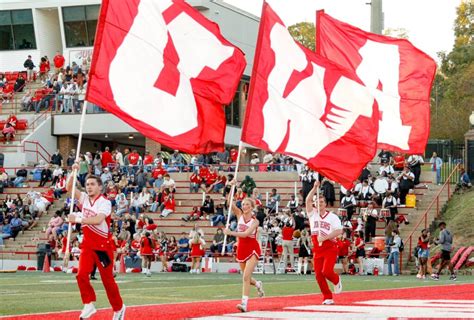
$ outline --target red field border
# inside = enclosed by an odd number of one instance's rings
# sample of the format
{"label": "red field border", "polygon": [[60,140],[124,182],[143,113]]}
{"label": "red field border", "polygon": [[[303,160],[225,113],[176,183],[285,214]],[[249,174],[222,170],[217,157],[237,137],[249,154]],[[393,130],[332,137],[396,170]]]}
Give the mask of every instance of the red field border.
{"label": "red field border", "polygon": [[[427,304],[433,301],[460,301],[460,307],[469,305],[471,309],[461,310],[463,317],[449,317],[449,313],[455,308],[452,304],[438,305],[437,308],[442,308],[448,313],[443,315],[441,319],[474,319],[474,284],[466,284],[458,285],[451,285],[394,289],[388,289],[345,292],[335,297],[336,306],[325,306],[320,307],[322,299],[321,294],[313,294],[294,296],[270,297],[260,299],[256,298],[249,301],[249,311],[259,313],[272,312],[277,315],[280,311],[284,313],[292,310],[307,314],[303,311],[317,306],[325,312],[329,312],[335,308],[345,306],[349,313],[346,317],[351,318],[351,309],[374,307],[374,310],[382,308],[388,300],[402,310],[405,305],[410,307],[410,301],[426,300]],[[186,303],[127,306],[126,319],[150,320],[155,319],[183,319],[229,315],[236,313],[235,305],[241,301],[235,300],[224,300],[222,301],[210,301]],[[36,314],[27,314],[12,316],[1,316],[1,320],[40,320],[53,319],[57,320],[78,319],[80,311],[67,311],[63,312],[56,312]],[[112,309],[101,309],[91,319],[95,320],[112,319]],[[440,317],[418,317],[411,315],[408,319],[440,319]],[[252,319],[265,319],[253,316],[252,313],[242,314],[242,316]],[[386,319],[399,319],[388,314]],[[376,299],[381,305],[372,303]],[[370,314],[365,313],[365,317],[370,318]],[[428,310],[434,307],[426,306]],[[337,311],[339,315],[343,311]],[[323,309],[327,307],[327,311]]]}

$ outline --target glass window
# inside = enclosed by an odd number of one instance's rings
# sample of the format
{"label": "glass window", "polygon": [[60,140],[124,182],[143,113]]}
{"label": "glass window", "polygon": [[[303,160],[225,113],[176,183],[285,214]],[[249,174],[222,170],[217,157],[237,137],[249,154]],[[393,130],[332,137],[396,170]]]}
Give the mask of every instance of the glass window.
{"label": "glass window", "polygon": [[233,126],[241,127],[242,123],[241,122],[241,111],[245,109],[247,103],[247,99],[249,84],[249,79],[245,78],[247,79],[242,79],[238,87],[232,102],[231,104],[225,107],[226,123]]}
{"label": "glass window", "polygon": [[89,6],[63,7],[63,13],[64,27],[66,39],[66,47],[74,47],[93,46],[94,42],[95,34],[100,7],[99,5],[93,5]]}
{"label": "glass window", "polygon": [[36,49],[36,42],[33,21],[32,10],[18,10],[0,11],[0,50]]}

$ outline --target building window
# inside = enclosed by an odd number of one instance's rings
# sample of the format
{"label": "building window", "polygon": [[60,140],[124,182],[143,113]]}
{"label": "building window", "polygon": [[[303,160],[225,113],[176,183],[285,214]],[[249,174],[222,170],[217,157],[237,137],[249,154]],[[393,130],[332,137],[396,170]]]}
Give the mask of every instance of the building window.
{"label": "building window", "polygon": [[92,5],[88,6],[83,6],[65,7],[62,9],[66,42],[66,47],[80,47],[93,46],[100,7],[99,5]]}
{"label": "building window", "polygon": [[36,49],[36,45],[33,21],[32,12],[31,8],[24,10],[16,10],[0,11],[0,50],[11,50],[32,49]]}
{"label": "building window", "polygon": [[249,79],[242,79],[237,89],[237,91],[231,103],[225,107],[226,123],[233,126],[241,127],[242,124],[241,119],[241,111],[245,109],[247,103],[249,83]]}

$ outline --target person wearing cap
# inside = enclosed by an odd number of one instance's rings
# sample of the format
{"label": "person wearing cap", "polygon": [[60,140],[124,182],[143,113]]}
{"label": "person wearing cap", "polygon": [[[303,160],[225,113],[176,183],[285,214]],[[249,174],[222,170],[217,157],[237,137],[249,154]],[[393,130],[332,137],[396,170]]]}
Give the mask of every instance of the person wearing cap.
{"label": "person wearing cap", "polygon": [[435,239],[434,243],[441,246],[441,262],[437,271],[432,274],[431,278],[436,281],[439,281],[439,276],[443,269],[447,266],[451,274],[450,280],[456,281],[457,279],[453,266],[451,262],[451,255],[453,240],[453,235],[446,227],[446,223],[441,221],[438,225],[440,231],[439,238]]}

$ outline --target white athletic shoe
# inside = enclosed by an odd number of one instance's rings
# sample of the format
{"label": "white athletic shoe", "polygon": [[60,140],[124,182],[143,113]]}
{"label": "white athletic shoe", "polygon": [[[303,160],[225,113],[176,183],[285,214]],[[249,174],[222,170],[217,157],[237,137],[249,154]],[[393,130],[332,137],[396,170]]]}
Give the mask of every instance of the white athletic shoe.
{"label": "white athletic shoe", "polygon": [[421,274],[417,274],[416,277],[417,279],[421,279],[422,278]]}
{"label": "white athletic shoe", "polygon": [[147,277],[151,277],[152,274],[150,270],[148,270],[146,274]]}
{"label": "white athletic shoe", "polygon": [[88,319],[97,312],[97,311],[93,303],[87,303],[89,304],[85,304],[83,309],[80,315],[80,319]]}
{"label": "white athletic shoe", "polygon": [[264,293],[263,285],[262,281],[256,281],[256,283],[257,293],[260,298],[265,296],[265,291]]}
{"label": "white athletic shoe", "polygon": [[334,286],[334,293],[337,294],[341,293],[343,288],[342,287],[342,279],[339,275],[339,280],[338,284]]}
{"label": "white athletic shoe", "polygon": [[239,304],[236,306],[238,310],[240,310],[242,312],[247,312],[247,305],[240,303],[242,304]]}
{"label": "white athletic shoe", "polygon": [[324,300],[322,304],[325,305],[332,305],[334,304],[334,300],[330,299],[325,299],[327,300]]}
{"label": "white athletic shoe", "polygon": [[125,317],[126,306],[123,303],[122,309],[118,311],[114,312],[113,319],[114,320],[123,320]]}

